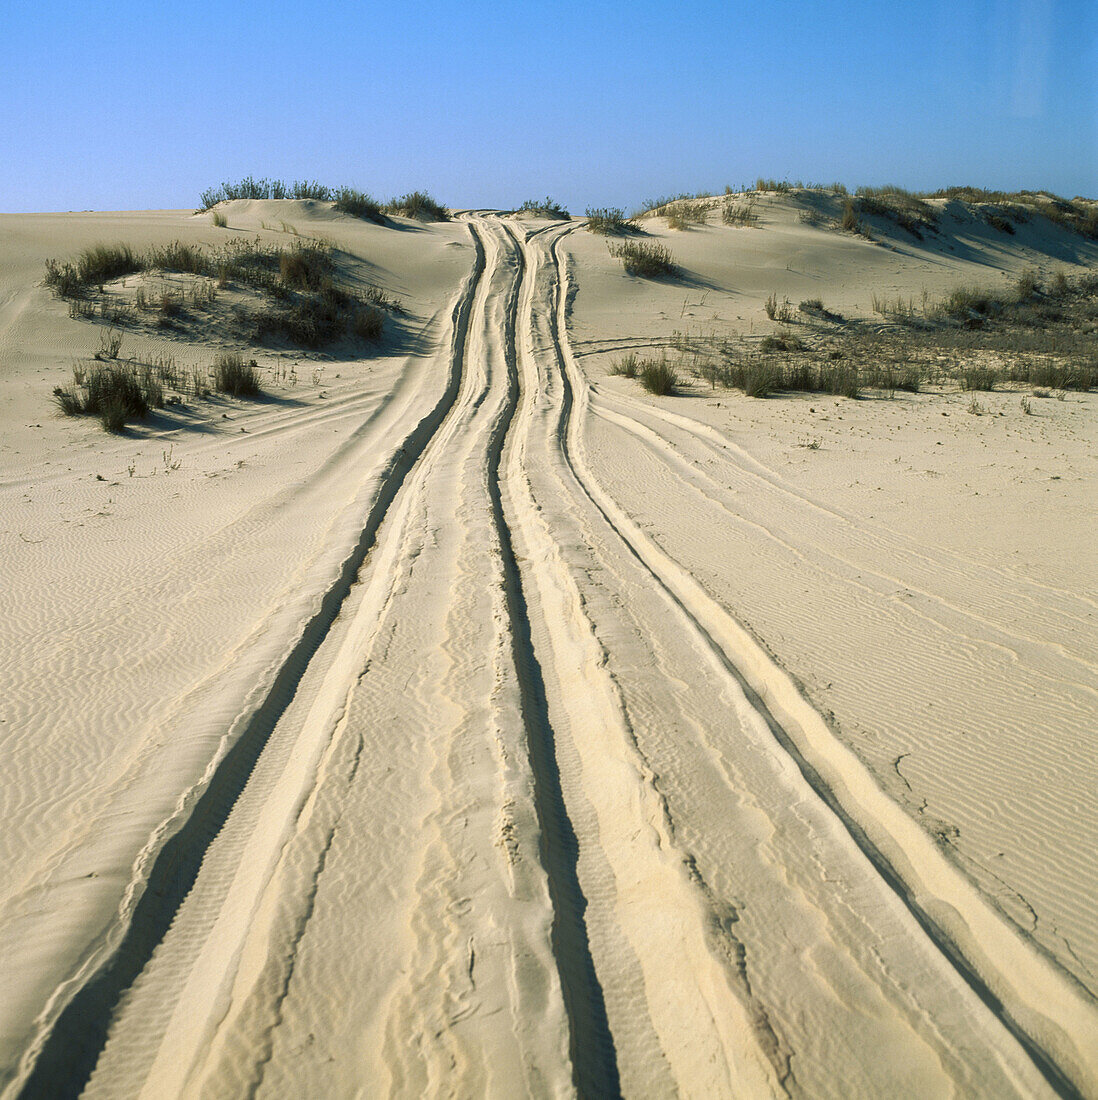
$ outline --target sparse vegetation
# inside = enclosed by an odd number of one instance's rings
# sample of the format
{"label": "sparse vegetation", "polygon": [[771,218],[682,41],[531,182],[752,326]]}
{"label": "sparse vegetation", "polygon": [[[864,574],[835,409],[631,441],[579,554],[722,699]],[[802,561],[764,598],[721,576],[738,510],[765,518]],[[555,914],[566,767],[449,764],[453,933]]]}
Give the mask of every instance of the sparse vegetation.
{"label": "sparse vegetation", "polygon": [[239,353],[223,353],[218,355],[212,367],[211,375],[214,390],[236,397],[259,395],[261,391],[258,364],[254,358],[246,362]]}
{"label": "sparse vegetation", "polygon": [[432,220],[441,221],[448,220],[449,215],[446,209],[425,191],[415,191],[392,199],[381,208],[383,214],[396,215],[419,220]]}
{"label": "sparse vegetation", "polygon": [[53,390],[55,401],[62,413],[72,416],[85,415],[97,416],[106,430],[116,434],[122,432],[128,420],[145,418],[151,406],[161,407],[163,403],[163,388],[151,371],[141,371],[133,364],[99,365],[86,372],[80,368],[74,368],[74,382],[68,387],[57,387]]}
{"label": "sparse vegetation", "polygon": [[[319,347],[349,333],[361,339],[376,340],[382,335],[385,311],[399,311],[399,304],[374,286],[355,293],[339,286],[335,254],[329,245],[305,238],[296,239],[290,247],[266,245],[259,238],[235,240],[214,249],[177,241],[137,254],[127,246],[102,246],[88,250],[72,263],[46,262],[46,281],[59,295],[70,298],[70,316],[120,327],[136,324],[143,314],[151,313],[157,327],[171,329],[193,323],[195,313],[211,310],[221,289],[232,288],[263,300],[257,309],[238,301],[220,314],[220,323],[237,333],[263,342],[274,335],[304,347]],[[139,273],[152,283],[135,288],[129,298],[120,290],[105,291],[106,276]],[[100,356],[113,359],[108,344],[100,348]],[[88,296],[92,285],[99,287],[96,299]],[[168,273],[189,278],[171,280]]]}
{"label": "sparse vegetation", "polygon": [[588,208],[585,214],[588,230],[594,233],[605,235],[622,235],[636,228],[635,219],[626,219],[623,209],[618,208]]}
{"label": "sparse vegetation", "polygon": [[550,197],[540,201],[531,199],[524,200],[518,212],[558,220],[569,220],[571,216],[565,208]]}
{"label": "sparse vegetation", "polygon": [[642,361],[638,367],[637,376],[645,390],[655,395],[664,396],[672,394],[677,386],[678,381],[674,368],[664,359],[655,360],[651,359]]}
{"label": "sparse vegetation", "polygon": [[775,293],[771,293],[766,300],[764,307],[767,316],[770,320],[782,323],[791,323],[794,318],[790,300],[785,298],[780,304]]}
{"label": "sparse vegetation", "polygon": [[610,254],[621,261],[627,274],[651,277],[676,274],[677,269],[670,252],[665,246],[652,242],[625,241],[618,244],[609,244]]}
{"label": "sparse vegetation", "polygon": [[758,222],[758,216],[754,210],[756,200],[753,195],[743,200],[729,197],[724,200],[721,207],[722,221],[725,225],[743,227],[754,225]]}
{"label": "sparse vegetation", "polygon": [[380,223],[384,221],[384,215],[380,203],[361,190],[345,186],[336,190],[334,201],[334,206],[337,211],[356,217]]}
{"label": "sparse vegetation", "polygon": [[638,356],[634,353],[630,354],[614,362],[610,369],[610,374],[624,377],[632,379],[637,377],[639,366]]}

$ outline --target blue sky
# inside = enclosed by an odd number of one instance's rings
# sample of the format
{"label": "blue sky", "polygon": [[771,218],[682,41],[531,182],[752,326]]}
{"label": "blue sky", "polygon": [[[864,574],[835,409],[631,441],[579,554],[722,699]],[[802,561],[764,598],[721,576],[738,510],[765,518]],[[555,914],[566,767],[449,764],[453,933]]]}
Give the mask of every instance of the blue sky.
{"label": "blue sky", "polygon": [[148,0],[79,3],[46,1],[9,5],[0,52],[0,211],[193,207],[204,188],[249,175],[356,185],[381,198],[422,187],[450,206],[511,206],[549,194],[576,212],[590,205],[634,206],[653,195],[737,186],[759,176],[857,184],[897,183],[919,189],[963,183],[1002,189],[1039,188],[1098,197],[1098,8],[1094,0],[931,0],[909,3],[856,2],[620,3],[593,0],[512,5],[495,2],[337,5],[320,1],[159,5]]}

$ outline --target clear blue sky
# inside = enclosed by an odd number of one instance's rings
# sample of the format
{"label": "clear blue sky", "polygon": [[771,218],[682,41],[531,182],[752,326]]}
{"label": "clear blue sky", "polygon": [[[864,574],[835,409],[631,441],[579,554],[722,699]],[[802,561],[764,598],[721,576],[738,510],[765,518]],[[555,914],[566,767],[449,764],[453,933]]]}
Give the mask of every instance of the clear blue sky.
{"label": "clear blue sky", "polygon": [[446,204],[505,207],[548,194],[579,213],[588,205],[632,206],[657,194],[737,186],[760,175],[855,185],[891,182],[922,189],[961,183],[1006,189],[1043,187],[1098,198],[1098,1],[1090,0],[927,0],[923,2],[656,2],[420,3],[192,2],[15,0],[7,9],[0,50],[0,211],[194,207],[203,188],[250,174],[358,186],[380,197],[424,187]]}

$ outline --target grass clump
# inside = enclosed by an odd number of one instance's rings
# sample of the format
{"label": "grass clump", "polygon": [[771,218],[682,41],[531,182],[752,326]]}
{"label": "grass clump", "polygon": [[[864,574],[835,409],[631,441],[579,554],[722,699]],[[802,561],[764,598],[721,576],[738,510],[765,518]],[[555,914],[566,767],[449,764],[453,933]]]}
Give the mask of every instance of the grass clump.
{"label": "grass clump", "polygon": [[665,246],[656,243],[631,241],[608,245],[611,256],[622,260],[624,269],[628,274],[649,277],[675,274],[677,269],[670,252]]}
{"label": "grass clump", "polygon": [[335,194],[334,207],[337,211],[356,217],[379,223],[383,222],[384,216],[380,203],[363,191],[346,186],[338,189]]}
{"label": "grass clump", "polygon": [[636,228],[636,222],[632,219],[627,219],[623,210],[619,208],[587,208],[585,215],[587,222],[586,228],[591,232],[603,235],[622,235]]}
{"label": "grass clump", "polygon": [[136,365],[127,363],[94,366],[89,372],[74,367],[74,382],[67,387],[56,387],[53,392],[55,402],[62,413],[69,416],[86,415],[97,416],[106,430],[115,434],[123,432],[127,420],[146,418],[151,406],[159,407],[163,405],[163,388],[151,371],[140,371]]}
{"label": "grass clump", "polygon": [[419,220],[431,220],[444,221],[449,219],[448,211],[425,191],[414,191],[399,197],[395,197],[381,207],[383,214],[397,215]]}
{"label": "grass clump", "polygon": [[782,323],[789,323],[793,321],[794,315],[789,299],[785,299],[779,304],[775,293],[772,292],[765,301],[764,308],[768,319]]}
{"label": "grass clump", "polygon": [[246,363],[240,353],[221,353],[216,358],[211,371],[213,386],[216,391],[236,397],[249,396],[257,396],[261,393],[259,369],[255,358]]}
{"label": "grass clump", "polygon": [[722,223],[729,226],[745,227],[755,225],[758,221],[758,216],[754,210],[756,200],[754,195],[741,201],[731,197],[725,199],[721,208]]}
{"label": "grass clump", "polygon": [[630,354],[614,362],[610,368],[609,373],[612,375],[620,376],[632,379],[636,378],[639,370],[639,360],[635,352]]}
{"label": "grass clump", "polygon": [[637,377],[646,391],[655,395],[664,396],[672,394],[678,384],[678,379],[675,371],[671,364],[664,359],[658,360],[645,360],[640,363],[637,370]]}
{"label": "grass clump", "polygon": [[571,216],[564,207],[547,196],[544,200],[526,199],[516,212],[557,220],[569,220]]}

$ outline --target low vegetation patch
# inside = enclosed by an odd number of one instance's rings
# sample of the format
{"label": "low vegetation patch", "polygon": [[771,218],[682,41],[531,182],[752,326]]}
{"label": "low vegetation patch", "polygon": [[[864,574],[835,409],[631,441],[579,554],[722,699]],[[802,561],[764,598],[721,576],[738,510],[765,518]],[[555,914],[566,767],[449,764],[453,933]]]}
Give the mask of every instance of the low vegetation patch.
{"label": "low vegetation patch", "polygon": [[379,202],[361,190],[346,186],[337,189],[333,202],[336,210],[349,215],[379,223],[384,222],[384,215]]}
{"label": "low vegetation patch", "polygon": [[636,229],[636,221],[631,218],[627,219],[623,210],[619,208],[587,208],[585,215],[588,230],[594,233],[605,235],[622,235]]}
{"label": "low vegetation patch", "polygon": [[71,416],[97,416],[106,430],[116,434],[123,431],[127,421],[147,417],[150,407],[162,407],[164,403],[163,387],[152,370],[128,363],[113,363],[94,366],[89,371],[76,366],[72,384],[66,387],[55,387],[53,393],[56,404],[63,414]]}
{"label": "low vegetation patch", "polygon": [[655,395],[665,396],[673,393],[679,382],[674,368],[664,359],[658,360],[644,360],[638,365],[637,376],[645,390]]}
{"label": "low vegetation patch", "polygon": [[654,242],[625,241],[618,244],[609,244],[609,251],[612,256],[621,260],[627,274],[649,277],[675,274],[677,269],[670,252],[665,246]]}
{"label": "low vegetation patch", "polygon": [[211,371],[212,386],[216,391],[235,397],[253,397],[261,394],[259,368],[255,358],[245,362],[243,356],[238,353],[222,353],[217,356]]}
{"label": "low vegetation patch", "polygon": [[[386,312],[399,312],[399,304],[378,289],[353,290],[341,285],[335,250],[324,243],[300,237],[289,247],[265,244],[259,238],[234,240],[216,248],[176,241],[138,254],[127,246],[97,246],[69,262],[47,261],[45,283],[70,302],[70,316],[124,328],[150,323],[161,329],[184,329],[198,325],[263,342],[275,336],[302,347],[317,348],[349,335],[374,342],[382,336]],[[109,280],[136,273],[142,276],[142,285],[132,289],[105,286]],[[236,301],[223,307],[218,306],[221,291],[231,291]]]}
{"label": "low vegetation patch", "polygon": [[449,211],[424,191],[415,191],[392,199],[380,208],[384,214],[403,216],[411,219],[444,221],[449,219]]}
{"label": "low vegetation patch", "polygon": [[517,212],[539,217],[543,217],[555,220],[569,220],[571,216],[565,208],[550,197],[540,201],[531,199],[525,200]]}

